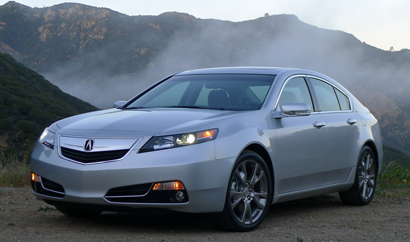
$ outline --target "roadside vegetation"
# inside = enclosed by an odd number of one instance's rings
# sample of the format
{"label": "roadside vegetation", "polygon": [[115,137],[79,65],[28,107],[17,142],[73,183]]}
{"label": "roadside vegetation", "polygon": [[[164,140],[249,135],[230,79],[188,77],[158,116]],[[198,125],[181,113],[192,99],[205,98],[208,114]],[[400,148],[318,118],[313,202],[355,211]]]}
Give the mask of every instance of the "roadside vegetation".
{"label": "roadside vegetation", "polygon": [[[25,187],[30,185],[30,174],[29,165],[28,160],[29,162],[29,156],[32,150],[33,149],[29,149],[19,156],[17,155],[8,155],[6,156],[5,152],[0,152],[0,187]],[[22,161],[17,157],[22,157],[23,161]]]}
{"label": "roadside vegetation", "polygon": [[376,192],[378,194],[389,197],[394,196],[410,196],[410,172],[409,168],[403,167],[394,161],[393,161],[388,164],[383,166],[380,174],[377,181],[378,185]]}

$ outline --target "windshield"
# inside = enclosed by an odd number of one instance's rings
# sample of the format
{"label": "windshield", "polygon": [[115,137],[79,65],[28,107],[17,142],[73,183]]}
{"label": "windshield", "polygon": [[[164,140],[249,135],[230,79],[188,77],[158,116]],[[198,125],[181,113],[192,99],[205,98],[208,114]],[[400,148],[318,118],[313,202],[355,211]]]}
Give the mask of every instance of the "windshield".
{"label": "windshield", "polygon": [[275,76],[271,75],[227,74],[217,75],[194,75],[174,76],[156,86],[141,96],[125,107],[125,109],[150,108],[196,108],[226,110],[255,110],[260,109],[274,80]]}

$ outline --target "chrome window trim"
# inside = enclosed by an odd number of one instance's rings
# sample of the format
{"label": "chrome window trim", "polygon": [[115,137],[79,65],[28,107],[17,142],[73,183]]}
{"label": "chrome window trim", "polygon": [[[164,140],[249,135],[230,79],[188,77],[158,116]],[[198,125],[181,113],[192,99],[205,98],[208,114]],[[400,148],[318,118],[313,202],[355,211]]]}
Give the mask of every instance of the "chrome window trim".
{"label": "chrome window trim", "polygon": [[[345,110],[329,111],[321,111],[318,113],[324,113],[347,112],[353,112],[353,104],[350,97],[342,90],[341,89],[325,79],[316,76],[310,75],[306,75],[306,77],[310,79],[311,78],[316,79],[320,81],[322,81],[330,85],[334,88],[341,92],[344,95],[348,98],[349,102],[350,109],[349,110]],[[338,97],[337,96],[335,92],[335,94],[338,101],[339,101]]]}
{"label": "chrome window trim", "polygon": [[[279,111],[278,108],[278,103],[281,96],[284,88],[289,81],[294,78],[301,77],[305,78],[307,77],[307,75],[299,74],[295,75],[293,75],[287,78],[283,83],[276,99],[275,105],[273,110],[275,111]],[[312,100],[312,105],[314,102],[312,98],[312,93],[310,92],[308,84],[306,83],[307,88],[308,88],[309,93]],[[313,111],[314,107],[311,107],[312,111],[311,114],[316,114],[321,112],[319,112]],[[305,80],[305,82],[306,82],[306,78]]]}

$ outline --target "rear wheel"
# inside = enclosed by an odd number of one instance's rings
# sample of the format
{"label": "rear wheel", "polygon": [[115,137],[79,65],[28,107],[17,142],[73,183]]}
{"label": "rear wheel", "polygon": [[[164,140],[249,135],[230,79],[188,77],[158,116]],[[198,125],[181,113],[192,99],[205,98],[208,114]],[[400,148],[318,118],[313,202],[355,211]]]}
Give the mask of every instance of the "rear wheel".
{"label": "rear wheel", "polygon": [[216,215],[216,221],[219,226],[224,229],[234,231],[250,231],[255,229],[260,225],[267,214],[272,200],[272,191],[271,178],[268,167],[262,158],[257,153],[250,151],[245,151],[240,156],[236,162],[229,180],[228,188],[226,196],[225,205],[223,212]]}
{"label": "rear wheel", "polygon": [[361,154],[357,165],[355,181],[352,187],[347,191],[338,193],[343,203],[351,205],[366,205],[370,203],[373,198],[375,191],[376,187],[377,173],[377,165],[375,157],[370,147],[364,146],[361,152]]}

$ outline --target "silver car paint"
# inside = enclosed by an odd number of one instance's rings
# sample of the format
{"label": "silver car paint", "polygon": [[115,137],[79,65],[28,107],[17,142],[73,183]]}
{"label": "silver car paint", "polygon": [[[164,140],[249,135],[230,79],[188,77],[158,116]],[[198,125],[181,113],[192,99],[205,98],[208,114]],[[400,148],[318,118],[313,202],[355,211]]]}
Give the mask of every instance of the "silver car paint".
{"label": "silver car paint", "polygon": [[[276,78],[261,109],[253,111],[183,110],[134,110],[126,111],[113,109],[78,115],[55,123],[49,128],[59,136],[68,136],[88,138],[134,138],[138,140],[125,158],[119,161],[96,164],[79,164],[61,158],[58,154],[59,144],[56,138],[55,150],[51,150],[38,143],[32,155],[31,170],[35,173],[64,185],[67,195],[61,199],[35,194],[38,199],[47,199],[83,203],[109,205],[119,205],[103,199],[104,194],[111,188],[128,185],[171,180],[179,180],[183,182],[188,192],[190,200],[187,204],[120,204],[129,207],[158,207],[187,212],[218,212],[223,210],[229,177],[236,158],[250,145],[257,145],[265,149],[271,159],[274,181],[274,196],[273,203],[338,191],[347,190],[353,184],[355,169],[361,148],[368,140],[376,145],[380,171],[383,154],[380,131],[377,121],[369,111],[342,86],[324,75],[311,71],[292,69],[254,68],[232,68],[216,69],[183,72],[177,75],[204,73],[248,73],[275,74]],[[310,75],[329,81],[349,96],[353,109],[348,112],[326,113],[313,113],[309,116],[274,119],[274,113],[279,112],[276,106],[281,91],[286,80],[295,75]],[[167,135],[204,130],[210,128],[219,128],[218,137],[213,141],[186,147],[143,153],[136,153],[153,135]],[[326,122],[323,128],[314,128],[313,122]],[[340,138],[329,143],[330,135],[341,134]],[[352,125],[345,123],[348,118],[360,121]]]}

